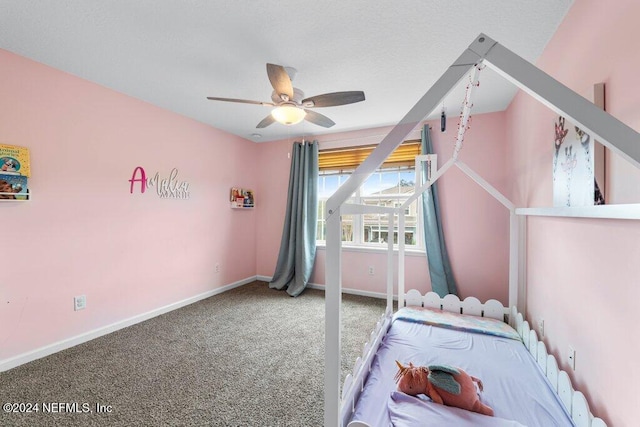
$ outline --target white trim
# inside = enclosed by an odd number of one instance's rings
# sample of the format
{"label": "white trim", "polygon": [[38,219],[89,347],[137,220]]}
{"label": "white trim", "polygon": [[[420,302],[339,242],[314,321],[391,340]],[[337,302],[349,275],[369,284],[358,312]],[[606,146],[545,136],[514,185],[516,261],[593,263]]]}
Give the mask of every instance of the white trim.
{"label": "white trim", "polygon": [[74,336],[4,360],[0,360],[0,373],[21,365],[50,355],[108,334],[183,307],[243,285],[250,283],[257,280],[257,276],[253,276],[203,293],[202,293],[189,298],[166,305],[138,315]]}
{"label": "white trim", "polygon": [[[386,299],[388,294],[380,292],[366,291],[350,288],[342,288],[342,294],[349,294],[358,296],[369,297],[379,299]],[[308,288],[317,290],[326,291],[326,287],[322,284],[310,283],[307,286]],[[394,295],[392,299],[397,300],[397,295]]]}
{"label": "white trim", "polygon": [[355,214],[382,214],[386,213],[392,215],[397,212],[397,208],[384,206],[344,203],[342,206],[343,209],[342,212],[344,215]]}
{"label": "white trim", "polygon": [[[384,245],[385,244],[380,244],[380,246],[373,246],[372,244],[362,245],[348,245],[343,244],[342,249],[343,252],[351,252],[374,253],[386,254],[388,250]],[[405,244],[405,255],[410,256],[417,256],[422,257],[426,256],[426,252],[424,248],[415,249],[415,245],[408,249]],[[324,243],[316,243],[316,250],[326,250],[326,247]],[[400,248],[395,245],[393,253],[398,256]]]}
{"label": "white trim", "polygon": [[[366,291],[361,290],[352,288],[342,288],[342,293],[379,299],[387,299],[387,294],[382,292],[378,292]],[[307,285],[307,288],[324,291],[326,290],[325,284],[315,283],[311,283],[310,281]],[[265,282],[269,282],[272,280],[272,276],[267,276],[257,275],[256,280]],[[397,295],[394,295],[394,300],[397,300]]]}

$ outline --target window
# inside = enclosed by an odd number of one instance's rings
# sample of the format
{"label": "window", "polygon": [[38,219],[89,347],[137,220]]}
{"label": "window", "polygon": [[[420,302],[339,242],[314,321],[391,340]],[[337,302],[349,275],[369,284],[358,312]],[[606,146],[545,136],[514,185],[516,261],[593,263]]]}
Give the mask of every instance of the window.
{"label": "window", "polygon": [[[380,169],[371,175],[365,183],[356,191],[348,202],[353,203],[378,206],[399,207],[414,193],[415,181],[414,159],[421,149],[418,141],[400,146]],[[373,147],[359,147],[355,149],[343,149],[329,152],[330,156],[325,152],[320,152],[320,174],[318,180],[318,213],[317,240],[321,242],[326,240],[325,208],[327,199],[347,180],[350,174],[373,149]],[[391,232],[388,228],[388,214],[342,215],[342,241],[348,244],[364,246],[384,246],[391,237],[394,243],[398,244],[398,215],[395,216],[394,228]],[[423,246],[419,231],[421,210],[418,201],[415,201],[405,209],[405,224],[404,243],[410,247],[419,248]],[[336,151],[343,160],[337,158]],[[326,159],[331,156],[330,161]]]}

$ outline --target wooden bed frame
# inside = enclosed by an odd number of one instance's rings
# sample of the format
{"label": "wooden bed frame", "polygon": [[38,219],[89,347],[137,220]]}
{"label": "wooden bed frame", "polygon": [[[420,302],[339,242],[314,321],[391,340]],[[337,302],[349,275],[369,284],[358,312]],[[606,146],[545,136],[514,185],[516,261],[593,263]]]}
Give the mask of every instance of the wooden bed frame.
{"label": "wooden bed frame", "polygon": [[[473,82],[481,65],[488,66],[557,113],[564,116],[611,150],[640,169],[640,134],[613,117],[484,34],[480,34],[418,102],[389,133],[369,156],[326,203],[325,315],[325,427],[344,426],[362,389],[377,349],[390,325],[393,302],[394,261],[393,252],[393,239],[389,239],[387,269],[387,308],[364,348],[363,354],[356,362],[353,373],[348,376],[340,394],[341,263],[341,214],[389,213],[389,230],[394,228],[394,214],[399,214],[398,235],[404,234],[404,208],[416,199],[450,168],[455,165],[510,210],[509,308],[506,312],[501,303],[490,300],[483,304],[473,297],[460,302],[454,295],[441,299],[435,294],[419,295],[419,291],[404,292],[404,239],[398,239],[398,306],[413,305],[424,305],[457,312],[474,313],[482,312],[502,314],[516,327],[527,347],[547,376],[574,420],[579,427],[601,427],[606,425],[602,420],[591,415],[584,394],[574,391],[566,372],[559,371],[556,359],[547,353],[544,343],[538,341],[535,332],[517,311],[525,311],[525,235],[527,215],[548,215],[554,212],[518,208],[480,176],[457,158],[470,112],[470,102],[463,109],[459,134],[453,156],[423,184],[417,183],[415,193],[406,203],[397,208],[356,205],[344,203],[424,119],[439,106],[442,100],[470,71],[474,72]],[[574,216],[601,218],[617,218],[640,219],[640,209],[637,205],[578,208]],[[561,216],[573,215],[571,207],[560,211]],[[474,85],[469,85],[467,94],[470,99]],[[353,422],[350,427],[365,426]]]}

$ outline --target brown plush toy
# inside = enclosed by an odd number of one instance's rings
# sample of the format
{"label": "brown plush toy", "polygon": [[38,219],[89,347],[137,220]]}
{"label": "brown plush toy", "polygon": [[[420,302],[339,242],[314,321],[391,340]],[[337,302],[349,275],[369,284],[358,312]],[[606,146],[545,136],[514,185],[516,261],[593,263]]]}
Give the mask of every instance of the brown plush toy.
{"label": "brown plush toy", "polygon": [[444,365],[416,366],[409,362],[409,366],[404,366],[396,360],[399,370],[394,377],[400,391],[413,396],[424,394],[431,398],[433,402],[467,410],[490,416],[494,415],[493,409],[480,401],[476,389],[476,382],[480,391],[484,390],[482,383],[479,379],[469,375],[461,369]]}

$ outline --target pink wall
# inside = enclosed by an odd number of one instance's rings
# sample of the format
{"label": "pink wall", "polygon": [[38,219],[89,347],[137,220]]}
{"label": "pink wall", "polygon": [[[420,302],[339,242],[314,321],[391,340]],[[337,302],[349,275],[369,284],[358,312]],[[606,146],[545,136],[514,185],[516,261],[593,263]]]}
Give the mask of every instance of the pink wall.
{"label": "pink wall", "polygon": [[[640,299],[640,291],[636,285],[640,271],[637,262],[640,255],[640,221],[529,217],[528,221],[527,276],[527,315],[534,326],[542,318],[545,323],[545,343],[557,357],[562,369],[567,370],[575,386],[585,392],[593,412],[613,426],[635,426],[640,416],[640,399],[633,388],[640,380],[637,358],[640,353],[640,343],[635,338],[636,308],[634,303]],[[640,51],[634,47],[640,33],[636,18],[640,15],[640,3],[631,0],[608,3],[592,0],[576,0],[569,13],[548,45],[537,65],[549,74],[585,97],[590,97],[593,84],[605,81],[607,111],[628,125],[640,131],[639,81],[636,72],[640,64]],[[507,111],[509,149],[508,160],[514,180],[510,192],[521,206],[550,206],[552,202],[551,164],[553,145],[553,114],[528,96],[520,92]],[[640,202],[639,172],[618,157],[610,156],[608,193],[614,203]],[[576,370],[572,371],[565,362],[570,344],[576,351]]]}
{"label": "pink wall", "polygon": [[[441,178],[439,185],[444,227],[455,276],[459,284],[461,298],[472,295],[482,299],[496,298],[506,304],[508,297],[508,211],[460,171],[455,168]],[[259,193],[266,199],[260,205],[257,229],[258,259],[257,270],[259,275],[272,276],[275,268],[282,229],[290,161],[286,156],[291,148],[292,140],[260,144],[260,175],[270,179],[261,181]],[[504,113],[474,115],[471,129],[467,133],[465,146],[459,157],[502,192],[507,192],[505,145]],[[345,250],[343,258],[343,287],[362,291],[386,293],[386,254]],[[344,146],[379,143],[391,127],[319,136],[320,146]],[[425,292],[431,290],[425,256],[407,256],[406,285]],[[449,131],[443,134],[439,132],[439,123],[434,125],[433,137],[435,150],[441,165],[450,157],[455,139],[456,117],[448,124]],[[324,249],[319,249],[311,282],[324,285]],[[368,275],[368,266],[374,266],[375,276]],[[407,139],[420,138],[418,131],[411,134]]]}
{"label": "pink wall", "polygon": [[[0,217],[4,223],[2,265],[6,273],[0,281],[0,361],[256,275],[256,212],[232,211],[227,200],[230,186],[257,187],[257,176],[254,169],[245,165],[256,163],[256,144],[10,53],[0,49],[0,142],[28,147],[31,152],[31,202],[0,202]],[[147,173],[167,177],[172,168],[179,168],[178,178],[190,183],[189,200],[161,199],[150,189],[144,194],[129,194],[129,181],[135,166],[143,166]],[[86,294],[87,309],[73,312],[73,296]],[[215,273],[214,263],[221,263],[221,273]]]}

